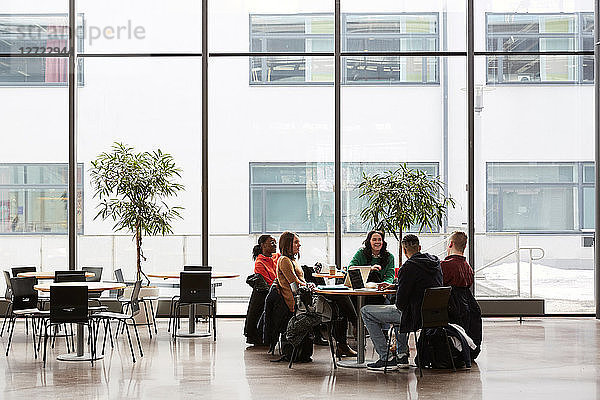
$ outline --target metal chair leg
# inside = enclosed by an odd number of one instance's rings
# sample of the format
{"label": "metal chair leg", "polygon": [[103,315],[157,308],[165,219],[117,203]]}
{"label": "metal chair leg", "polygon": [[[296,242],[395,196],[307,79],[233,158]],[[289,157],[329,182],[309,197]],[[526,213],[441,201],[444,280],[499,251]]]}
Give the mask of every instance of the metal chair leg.
{"label": "metal chair leg", "polygon": [[134,328],[134,332],[135,332],[138,345],[140,352],[140,356],[143,357],[143,352],[139,336],[138,332],[137,327],[135,324],[132,317],[132,320]]}
{"label": "metal chair leg", "polygon": [[456,369],[455,364],[453,358],[451,349],[448,336],[446,331],[445,328],[442,328],[444,332],[446,338],[446,342],[449,354],[454,372],[456,372]]}
{"label": "metal chair leg", "polygon": [[[144,305],[144,310],[146,319],[146,323],[148,330],[150,339],[151,337],[152,339],[152,335],[151,324],[148,316],[147,309],[147,303],[144,301],[142,301]],[[133,321],[133,324],[135,324],[135,321]]]}
{"label": "metal chair leg", "polygon": [[149,300],[150,304],[152,320],[155,332],[155,334],[159,333],[157,331],[156,319],[156,315],[154,311],[152,300]]}
{"label": "metal chair leg", "polygon": [[6,356],[8,356],[14,330],[16,319],[14,316],[9,322],[9,327],[10,331],[8,343],[6,352]]}
{"label": "metal chair leg", "polygon": [[129,330],[129,328],[126,323],[125,325],[125,329],[127,333],[128,340],[130,347],[131,352],[133,361],[134,363],[136,362],[134,352],[133,347]]}
{"label": "metal chair leg", "polygon": [[333,363],[334,369],[337,369],[337,365],[335,357],[335,351],[333,343],[332,332],[333,328],[333,324],[330,322],[328,325],[328,339]]}
{"label": "metal chair leg", "polygon": [[[418,362],[417,361],[417,366],[419,370],[420,377],[424,376],[423,375],[422,369],[422,359],[421,350],[419,345],[419,341],[417,337],[417,331],[414,331],[415,344],[417,353],[416,358]],[[421,330],[421,335],[423,332],[423,330]]]}

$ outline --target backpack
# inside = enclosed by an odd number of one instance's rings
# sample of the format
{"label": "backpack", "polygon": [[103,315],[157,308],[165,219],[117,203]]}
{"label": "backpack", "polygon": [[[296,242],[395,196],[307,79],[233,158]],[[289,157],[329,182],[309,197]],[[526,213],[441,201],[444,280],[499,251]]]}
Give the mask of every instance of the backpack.
{"label": "backpack", "polygon": [[[427,328],[422,330],[421,334],[418,339],[417,346],[417,358],[416,363],[424,368],[443,369],[452,369],[452,363],[448,350],[448,346],[444,332],[444,328]],[[455,367],[458,368],[464,366],[465,362],[462,353],[457,350],[450,341],[450,347]]]}

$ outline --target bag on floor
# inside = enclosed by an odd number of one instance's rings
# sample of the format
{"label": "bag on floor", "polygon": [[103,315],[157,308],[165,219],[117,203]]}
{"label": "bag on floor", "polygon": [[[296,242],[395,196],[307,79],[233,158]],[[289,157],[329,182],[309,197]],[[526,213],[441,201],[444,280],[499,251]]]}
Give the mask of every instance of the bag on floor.
{"label": "bag on floor", "polygon": [[[452,361],[448,350],[448,346],[444,332],[444,328],[434,328],[432,329],[423,329],[418,339],[417,348],[417,361],[423,368],[444,369],[452,369]],[[455,348],[450,339],[450,348],[455,367],[458,368],[465,365],[462,353]]]}

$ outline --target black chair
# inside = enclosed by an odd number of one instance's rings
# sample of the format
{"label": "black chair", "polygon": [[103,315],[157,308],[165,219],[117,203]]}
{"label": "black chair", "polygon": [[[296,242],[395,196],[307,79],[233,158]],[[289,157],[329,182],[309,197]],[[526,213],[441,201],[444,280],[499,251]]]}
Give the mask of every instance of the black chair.
{"label": "black chair", "polygon": [[[82,267],[82,271],[85,273],[89,272],[95,275],[92,277],[86,277],[86,282],[100,282],[102,277],[103,267]],[[102,292],[88,292],[88,299],[95,301],[100,308],[102,305],[98,299],[102,296]]]}
{"label": "black chair", "polygon": [[180,310],[181,306],[201,305],[209,308],[209,316],[212,316],[213,324],[213,337],[216,341],[216,302],[212,297],[211,272],[204,271],[200,272],[180,272],[180,292],[179,299],[175,300],[174,312],[171,313],[170,318],[173,318],[173,338],[176,338],[178,325],[176,322],[180,316]]}
{"label": "black chair", "polygon": [[10,278],[10,272],[3,270],[6,287],[5,296],[5,301],[7,304],[6,313],[5,311],[4,319],[0,333],[0,337],[3,335],[6,323],[9,318],[11,314],[12,304],[12,294],[13,296]]}
{"label": "black chair", "polygon": [[[421,328],[421,334],[423,334],[423,329],[442,328],[446,328],[449,322],[448,311],[448,304],[452,288],[450,287],[436,287],[425,289],[421,310],[422,323]],[[416,359],[420,374],[422,376],[422,365],[419,355],[419,349],[417,337],[417,333],[415,330],[414,334],[417,353]],[[456,372],[449,339],[446,330],[442,329],[445,335],[447,347],[452,363],[453,371]],[[399,329],[395,325],[392,329]],[[388,353],[389,351],[389,338],[388,340]],[[387,368],[383,368],[385,373]],[[389,337],[391,338],[391,333]]]}
{"label": "black chair", "polygon": [[9,334],[9,338],[6,352],[6,356],[8,356],[14,330],[15,323],[17,318],[32,319],[32,334],[35,358],[37,358],[37,347],[35,342],[36,328],[35,319],[43,318],[49,314],[37,308],[38,302],[38,294],[34,287],[36,283],[36,279],[32,277],[30,278],[10,278],[11,286],[13,294],[12,299],[12,306],[8,328]]}
{"label": "black chair", "polygon": [[50,286],[50,308],[49,319],[45,325],[44,334],[44,349],[43,358],[45,367],[46,363],[47,345],[49,335],[48,328],[53,327],[57,327],[63,324],[70,324],[74,323],[87,325],[90,339],[89,341],[91,353],[91,360],[92,366],[96,355],[96,346],[94,326],[93,321],[89,315],[88,304],[88,290],[87,286]]}
{"label": "black chair", "polygon": [[85,273],[84,271],[68,270],[70,271],[55,271],[54,283],[77,282],[86,282]]}
{"label": "black chair", "polygon": [[24,266],[22,267],[12,267],[11,269],[13,278],[14,277],[18,277],[19,272],[20,273],[29,272],[36,272],[37,270],[38,269],[34,266]]}
{"label": "black chair", "polygon": [[130,334],[128,320],[132,326],[133,325],[136,336],[140,354],[143,358],[143,352],[136,324],[134,318],[140,311],[139,298],[139,294],[141,287],[141,281],[136,281],[134,285],[129,303],[129,313],[124,313],[102,312],[93,315],[96,317],[105,320],[104,329],[104,337],[103,341],[102,354],[104,354],[107,334],[111,340],[111,346],[113,346],[112,331],[110,324],[111,319],[119,322],[116,329],[115,339],[116,339],[122,322],[126,331],[133,361],[135,364],[136,360]]}

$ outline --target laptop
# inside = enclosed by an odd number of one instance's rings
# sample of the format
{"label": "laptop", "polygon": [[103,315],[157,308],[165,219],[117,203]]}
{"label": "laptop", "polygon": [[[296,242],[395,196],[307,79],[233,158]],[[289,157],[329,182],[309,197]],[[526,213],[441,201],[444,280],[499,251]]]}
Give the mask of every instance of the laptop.
{"label": "laptop", "polygon": [[[363,285],[367,283],[369,274],[371,270],[371,266],[352,266],[347,269],[350,270],[359,270],[362,278],[363,284]],[[354,288],[351,282],[350,275],[351,274],[347,273],[345,278],[344,285],[350,288]]]}

